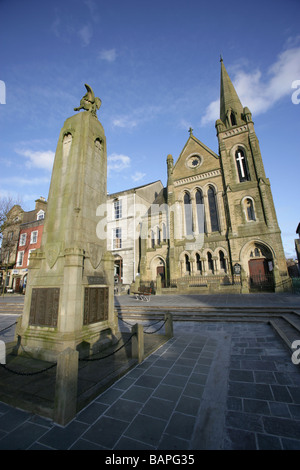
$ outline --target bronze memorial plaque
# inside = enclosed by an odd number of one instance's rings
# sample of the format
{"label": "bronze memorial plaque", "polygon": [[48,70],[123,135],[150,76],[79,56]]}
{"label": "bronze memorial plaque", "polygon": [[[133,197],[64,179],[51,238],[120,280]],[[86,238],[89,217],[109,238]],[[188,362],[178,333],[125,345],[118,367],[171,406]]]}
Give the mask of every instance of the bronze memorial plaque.
{"label": "bronze memorial plaque", "polygon": [[84,310],[84,317],[83,322],[85,326],[89,324],[107,320],[108,318],[108,309],[109,287],[85,287]]}
{"label": "bronze memorial plaque", "polygon": [[32,291],[30,312],[29,323],[31,325],[53,327],[57,327],[58,312],[60,289],[58,288],[33,288]]}

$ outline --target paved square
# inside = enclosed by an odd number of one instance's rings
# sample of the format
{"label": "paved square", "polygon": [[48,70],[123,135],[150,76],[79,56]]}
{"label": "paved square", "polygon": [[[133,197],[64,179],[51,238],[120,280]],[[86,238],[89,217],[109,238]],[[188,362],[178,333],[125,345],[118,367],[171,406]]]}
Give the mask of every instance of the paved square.
{"label": "paved square", "polygon": [[137,449],[152,450],[243,449],[300,449],[300,367],[292,364],[291,355],[270,325],[266,323],[226,322],[180,322],[174,322],[174,337],[143,362],[130,371],[81,411],[67,427],[61,428],[50,421],[0,403],[0,449],[80,449],[133,450]]}

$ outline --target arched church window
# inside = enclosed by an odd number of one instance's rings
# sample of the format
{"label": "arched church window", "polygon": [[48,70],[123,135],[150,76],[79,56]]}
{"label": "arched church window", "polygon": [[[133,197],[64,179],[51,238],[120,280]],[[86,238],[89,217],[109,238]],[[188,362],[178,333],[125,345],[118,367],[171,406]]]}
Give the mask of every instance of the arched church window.
{"label": "arched church window", "polygon": [[154,248],[155,246],[155,235],[153,230],[151,230],[151,238],[150,242],[151,244],[151,248]]}
{"label": "arched church window", "polygon": [[234,112],[232,111],[230,115],[231,125],[233,126],[237,125],[236,117]]}
{"label": "arched church window", "polygon": [[210,214],[211,226],[211,231],[214,232],[219,231],[219,224],[217,207],[216,198],[216,194],[214,188],[210,186],[207,193],[208,197],[208,202]]}
{"label": "arched church window", "polygon": [[195,196],[197,212],[198,232],[199,233],[203,233],[206,231],[205,228],[205,219],[204,206],[204,202],[203,195],[201,190],[197,190]]}
{"label": "arched church window", "polygon": [[161,243],[161,232],[159,227],[157,227],[157,244],[160,245]]}
{"label": "arched church window", "polygon": [[166,242],[167,240],[167,235],[166,226],[164,222],[162,225],[162,230],[163,242]]}
{"label": "arched church window", "polygon": [[200,274],[202,274],[202,264],[199,253],[196,253],[196,262],[197,272]]}
{"label": "arched church window", "polygon": [[245,209],[247,221],[255,221],[256,219],[255,213],[254,206],[252,199],[248,198],[246,198],[244,202]]}
{"label": "arched church window", "polygon": [[261,256],[261,252],[260,252],[259,248],[256,247],[254,251],[254,256],[256,257],[260,257]]}
{"label": "arched church window", "polygon": [[238,149],[235,154],[235,158],[237,170],[240,182],[248,181],[250,180],[250,176],[246,159],[244,152],[242,149]]}
{"label": "arched church window", "polygon": [[190,273],[191,270],[189,257],[186,253],[185,256],[185,263],[186,273]]}
{"label": "arched church window", "polygon": [[224,253],[221,249],[219,252],[219,256],[220,268],[222,270],[226,273],[227,269],[226,266],[226,262],[225,258]]}
{"label": "arched church window", "polygon": [[214,273],[214,265],[212,257],[212,254],[209,252],[208,251],[207,258],[208,266],[208,270],[212,273]]}
{"label": "arched church window", "polygon": [[186,236],[189,236],[193,234],[193,225],[192,210],[192,206],[191,201],[190,194],[186,192],[184,195],[184,208],[185,220]]}

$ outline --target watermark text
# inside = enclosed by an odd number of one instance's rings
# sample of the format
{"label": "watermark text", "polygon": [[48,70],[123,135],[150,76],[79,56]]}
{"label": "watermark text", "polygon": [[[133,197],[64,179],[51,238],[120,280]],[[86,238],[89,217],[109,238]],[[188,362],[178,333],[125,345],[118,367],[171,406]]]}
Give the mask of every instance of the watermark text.
{"label": "watermark text", "polygon": [[6,364],[6,346],[4,341],[0,340],[0,364]]}
{"label": "watermark text", "polygon": [[292,97],[291,99],[293,104],[297,104],[296,105],[300,103],[300,80],[296,80],[292,82],[292,88],[295,89],[297,89],[292,93]]}
{"label": "watermark text", "polygon": [[6,86],[4,81],[0,80],[0,104],[6,104]]}

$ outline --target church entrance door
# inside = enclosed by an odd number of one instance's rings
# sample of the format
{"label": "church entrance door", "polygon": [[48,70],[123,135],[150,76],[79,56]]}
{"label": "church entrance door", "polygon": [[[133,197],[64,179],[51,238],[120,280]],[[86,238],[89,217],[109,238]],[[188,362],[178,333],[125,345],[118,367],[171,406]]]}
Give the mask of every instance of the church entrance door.
{"label": "church entrance door", "polygon": [[165,267],[163,266],[157,266],[157,275],[160,275],[161,277],[161,285],[164,289],[165,285]]}
{"label": "church entrance door", "polygon": [[251,289],[258,290],[273,290],[273,274],[269,271],[269,267],[268,262],[265,258],[260,258],[258,259],[254,259],[249,261],[249,269],[250,285]]}

